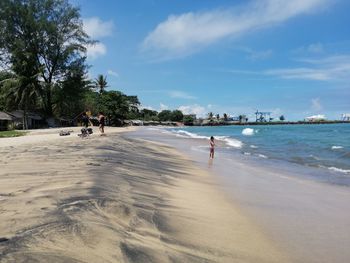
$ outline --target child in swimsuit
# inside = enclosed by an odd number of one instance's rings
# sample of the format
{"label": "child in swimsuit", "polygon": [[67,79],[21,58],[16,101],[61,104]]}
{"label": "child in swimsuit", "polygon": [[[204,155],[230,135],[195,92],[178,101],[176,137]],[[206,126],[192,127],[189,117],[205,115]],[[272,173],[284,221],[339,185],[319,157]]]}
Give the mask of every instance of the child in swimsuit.
{"label": "child in swimsuit", "polygon": [[99,129],[101,133],[101,135],[104,135],[105,117],[102,112],[99,112]]}
{"label": "child in swimsuit", "polygon": [[214,138],[215,137],[211,136],[210,141],[210,159],[213,159],[214,157],[214,149],[215,145]]}

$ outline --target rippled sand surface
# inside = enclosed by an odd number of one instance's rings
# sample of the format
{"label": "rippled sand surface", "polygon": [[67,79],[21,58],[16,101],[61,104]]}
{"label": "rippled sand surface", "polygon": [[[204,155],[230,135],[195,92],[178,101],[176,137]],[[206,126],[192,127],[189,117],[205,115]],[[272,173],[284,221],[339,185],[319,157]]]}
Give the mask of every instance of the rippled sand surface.
{"label": "rippled sand surface", "polygon": [[210,176],[195,167],[193,163],[167,146],[134,139],[127,139],[119,134],[110,134],[105,137],[97,136],[82,140],[76,137],[40,142],[37,136],[34,143],[12,145],[10,143],[0,149],[0,262],[286,262],[287,260],[248,218],[242,215],[237,207],[226,199]]}

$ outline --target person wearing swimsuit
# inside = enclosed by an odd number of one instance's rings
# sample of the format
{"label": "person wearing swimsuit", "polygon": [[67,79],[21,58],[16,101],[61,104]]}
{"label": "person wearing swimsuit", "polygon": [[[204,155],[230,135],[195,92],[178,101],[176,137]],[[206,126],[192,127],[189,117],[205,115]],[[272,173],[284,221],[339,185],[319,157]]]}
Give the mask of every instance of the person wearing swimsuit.
{"label": "person wearing swimsuit", "polygon": [[210,159],[213,159],[214,157],[214,149],[215,145],[214,138],[215,137],[211,136],[210,141]]}
{"label": "person wearing swimsuit", "polygon": [[104,135],[105,117],[102,112],[99,112],[99,129],[101,133],[101,135]]}

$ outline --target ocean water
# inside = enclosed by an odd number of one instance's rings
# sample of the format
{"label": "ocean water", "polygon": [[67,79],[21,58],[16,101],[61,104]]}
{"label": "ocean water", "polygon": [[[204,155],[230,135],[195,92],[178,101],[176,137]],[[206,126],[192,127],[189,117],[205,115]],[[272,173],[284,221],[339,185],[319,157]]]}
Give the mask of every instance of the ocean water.
{"label": "ocean water", "polygon": [[325,125],[263,125],[247,127],[248,126],[226,126],[204,127],[192,127],[170,128],[165,130],[178,137],[185,138],[190,138],[203,141],[203,150],[205,150],[206,141],[210,136],[214,136],[218,143],[217,151],[229,154],[241,154],[256,159],[277,160],[283,162],[288,162],[302,166],[315,167],[321,169],[326,170],[341,176],[350,177],[350,124],[329,124]]}

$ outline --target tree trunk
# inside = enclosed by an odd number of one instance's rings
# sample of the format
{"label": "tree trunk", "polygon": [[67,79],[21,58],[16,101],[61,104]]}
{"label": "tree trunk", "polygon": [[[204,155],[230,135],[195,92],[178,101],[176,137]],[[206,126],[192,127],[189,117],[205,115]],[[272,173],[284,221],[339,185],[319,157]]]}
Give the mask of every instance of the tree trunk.
{"label": "tree trunk", "polygon": [[52,96],[51,85],[52,84],[48,83],[46,85],[46,92],[44,94],[46,95],[44,99],[45,109],[46,114],[48,117],[52,117],[53,116],[52,101]]}
{"label": "tree trunk", "polygon": [[27,130],[28,128],[27,120],[27,116],[25,115],[27,115],[27,111],[26,106],[24,106],[23,115],[23,124],[22,128],[23,130]]}

